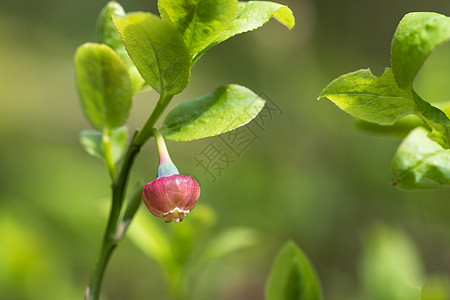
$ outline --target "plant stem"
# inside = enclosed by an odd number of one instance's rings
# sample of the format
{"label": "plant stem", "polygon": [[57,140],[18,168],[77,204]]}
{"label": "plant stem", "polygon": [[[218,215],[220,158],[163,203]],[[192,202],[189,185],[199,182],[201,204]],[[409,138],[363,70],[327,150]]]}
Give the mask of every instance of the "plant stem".
{"label": "plant stem", "polygon": [[[122,208],[128,178],[135,159],[141,148],[149,138],[153,137],[153,127],[172,98],[173,96],[166,97],[162,94],[154,110],[140,131],[135,133],[131,140],[123,161],[118,177],[112,181],[111,187],[112,191],[112,203],[109,216],[108,221],[103,238],[102,245],[91,275],[90,283],[86,290],[85,296],[85,300],[98,300],[100,296],[102,282],[105,270],[112,254],[114,250],[117,246],[120,240],[116,234],[119,219]],[[130,221],[134,217],[130,216]]]}
{"label": "plant stem", "polygon": [[128,176],[135,158],[139,152],[141,147],[135,144],[136,133],[132,139],[125,156],[124,161],[119,176],[115,182],[114,180],[111,186],[112,190],[112,203],[109,216],[108,221],[103,238],[101,249],[92,273],[89,286],[86,291],[85,298],[87,300],[98,300],[100,295],[101,286],[104,273],[109,260],[118,242],[115,238],[115,233],[123,202]]}
{"label": "plant stem", "polygon": [[151,115],[144,125],[142,129],[138,134],[136,138],[136,144],[139,145],[143,145],[154,133],[153,134],[153,129],[154,125],[161,115],[173,97],[173,95],[166,96],[162,94],[161,93],[160,98],[155,107]]}
{"label": "plant stem", "polygon": [[112,181],[114,182],[116,178],[116,174],[115,165],[112,155],[111,144],[111,131],[108,127],[103,130],[102,139],[102,143],[105,162],[106,165],[110,176]]}

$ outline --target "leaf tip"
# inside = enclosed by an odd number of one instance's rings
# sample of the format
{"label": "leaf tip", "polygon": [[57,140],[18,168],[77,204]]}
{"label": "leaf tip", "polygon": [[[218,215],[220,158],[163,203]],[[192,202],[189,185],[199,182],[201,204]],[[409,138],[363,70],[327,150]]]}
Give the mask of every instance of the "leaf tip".
{"label": "leaf tip", "polygon": [[322,90],[322,91],[316,99],[316,101],[320,101],[323,97],[324,99],[324,94],[323,96],[325,89]]}
{"label": "leaf tip", "polygon": [[296,243],[291,239],[290,239],[284,244],[284,248],[295,249],[299,248],[298,247]]}
{"label": "leaf tip", "polygon": [[114,24],[117,29],[118,29],[118,25],[122,20],[125,16],[121,16],[116,14],[111,14],[111,17]]}
{"label": "leaf tip", "polygon": [[295,18],[291,9],[287,6],[283,5],[278,10],[277,9],[273,15],[274,18],[283,25],[287,27],[290,31],[295,25]]}

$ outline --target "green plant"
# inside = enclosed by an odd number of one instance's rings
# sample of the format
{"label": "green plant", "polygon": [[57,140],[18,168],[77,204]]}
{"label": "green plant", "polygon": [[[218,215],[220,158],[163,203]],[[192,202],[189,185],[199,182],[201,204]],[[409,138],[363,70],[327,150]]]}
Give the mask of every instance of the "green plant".
{"label": "green plant", "polygon": [[356,118],[360,127],[373,132],[403,136],[408,134],[398,149],[395,155],[392,168],[395,177],[392,183],[400,188],[409,189],[435,188],[439,185],[450,185],[450,103],[443,104],[441,110],[420,97],[413,87],[414,78],[424,62],[433,49],[450,39],[450,18],[436,13],[428,12],[408,13],[400,22],[392,39],[391,56],[391,62],[392,68],[386,68],[381,76],[377,77],[368,69],[359,70],[348,74],[343,75],[331,82],[322,92],[319,98],[326,97],[336,104],[340,108]]}
{"label": "green plant", "polygon": [[266,300],[277,300],[281,299],[286,300],[304,299],[311,300],[318,300],[322,299],[322,293],[320,283],[315,271],[306,256],[294,242],[289,241],[282,247],[274,261],[271,272],[266,285]]}
{"label": "green plant", "polygon": [[358,267],[361,278],[361,294],[360,299],[375,300],[401,300],[405,299],[416,300],[440,300],[449,299],[450,295],[448,275],[436,273],[428,275],[424,264],[421,259],[421,254],[412,239],[402,230],[396,226],[389,226],[379,222],[372,225],[362,232],[362,252],[360,256]]}
{"label": "green plant", "polygon": [[[214,211],[206,205],[199,205],[195,212],[183,226],[174,226],[169,232],[162,229],[154,220],[149,218],[143,213],[137,214],[135,223],[129,234],[131,241],[160,266],[169,287],[169,291],[174,299],[183,299],[188,298],[196,284],[195,280],[208,263],[245,248],[260,245],[262,241],[261,234],[254,229],[242,227],[232,227],[216,233],[212,237],[210,231],[216,220]],[[292,299],[299,299],[318,300],[322,299],[322,293],[320,283],[315,271],[309,260],[293,241],[288,241],[279,251],[274,260],[270,274],[267,279],[265,294],[267,300]],[[195,299],[195,294],[189,299]]]}
{"label": "green plant", "polygon": [[[159,0],[158,6],[161,17],[145,12],[126,13],[117,2],[109,2],[99,15],[97,25],[98,43],[86,43],[79,47],[75,56],[76,79],[83,112],[95,129],[83,131],[81,135],[81,143],[88,153],[103,160],[107,168],[111,181],[112,199],[110,212],[100,251],[85,295],[85,299],[99,299],[103,275],[112,253],[126,233],[128,227],[139,207],[143,182],[138,183],[125,206],[124,202],[129,175],[136,157],[145,143],[157,134],[159,152],[164,138],[177,141],[190,141],[213,136],[238,128],[255,118],[264,106],[264,100],[247,88],[233,84],[220,87],[210,94],[182,102],[167,114],[159,131],[156,124],[175,95],[181,93],[188,84],[193,66],[209,49],[235,35],[256,29],[273,17],[290,29],[294,26],[294,18],[290,9],[283,5],[264,1],[239,2],[235,0],[218,1],[212,0],[182,1]],[[124,126],[129,116],[133,96],[140,91],[150,87],[159,94],[159,99],[145,124],[128,139],[128,129]],[[183,220],[176,216],[181,208],[175,207],[172,220]],[[183,216],[191,210],[183,210]],[[166,215],[154,213],[162,217]]]}

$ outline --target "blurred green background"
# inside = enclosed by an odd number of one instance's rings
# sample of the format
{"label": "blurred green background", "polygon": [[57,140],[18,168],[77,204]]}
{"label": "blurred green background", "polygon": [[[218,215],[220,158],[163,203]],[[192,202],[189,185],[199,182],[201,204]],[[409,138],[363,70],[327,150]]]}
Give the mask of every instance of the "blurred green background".
{"label": "blurred green background", "polygon": [[[391,178],[390,163],[400,140],[370,135],[356,129],[353,120],[327,100],[315,101],[327,82],[345,73],[369,66],[376,75],[389,65],[390,40],[401,17],[410,11],[433,11],[450,15],[450,0],[386,0],[372,1],[350,0],[281,0],[293,10],[297,23],[291,32],[272,20],[259,30],[236,37],[212,49],[194,67],[190,85],[173,103],[204,94],[225,83],[239,83],[268,98],[282,110],[281,116],[272,117],[258,134],[258,138],[214,180],[196,165],[195,159],[212,140],[229,152],[219,137],[189,143],[167,142],[172,158],[180,170],[197,178],[203,188],[200,202],[215,211],[215,224],[209,231],[212,237],[228,227],[254,228],[259,234],[255,244],[206,265],[190,289],[190,299],[263,299],[265,281],[277,249],[288,239],[293,239],[307,254],[318,271],[326,299],[384,299],[373,290],[385,277],[375,273],[373,267],[384,262],[379,255],[373,255],[374,244],[387,243],[393,248],[404,247],[415,253],[412,259],[426,278],[450,274],[450,200],[448,187],[433,191],[405,192],[388,185]],[[102,163],[83,151],[78,142],[79,131],[90,127],[80,110],[74,83],[73,56],[78,45],[95,39],[96,16],[107,1],[20,0],[3,2],[0,11],[1,44],[0,158],[0,299],[81,299],[100,243],[106,221],[109,193],[107,172]],[[126,238],[115,253],[107,271],[104,284],[104,299],[170,299],[159,268],[131,238]],[[416,80],[415,86],[424,98],[432,101],[450,100],[450,48],[447,44],[433,53]],[[150,141],[136,162],[132,182],[139,178],[151,181],[155,176],[157,163],[155,141]],[[134,103],[130,121],[130,128],[140,128],[154,105],[158,95],[152,91],[140,93]],[[128,0],[120,2],[127,11],[141,10],[157,13],[155,1]],[[141,207],[141,215],[169,232],[174,226],[155,219]],[[396,233],[407,241],[399,247],[389,241],[397,241]],[[394,238],[383,238],[392,230]],[[187,226],[190,216],[180,226]]]}

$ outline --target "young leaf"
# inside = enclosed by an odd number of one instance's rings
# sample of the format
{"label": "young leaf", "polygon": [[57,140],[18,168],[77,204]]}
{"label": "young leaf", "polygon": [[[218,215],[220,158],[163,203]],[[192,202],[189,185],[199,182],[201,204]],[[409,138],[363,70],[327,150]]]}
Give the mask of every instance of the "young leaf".
{"label": "young leaf", "polygon": [[165,137],[171,140],[182,141],[189,141],[218,135],[235,129],[246,124],[258,115],[266,102],[247,88],[237,85],[227,85],[219,88],[210,94],[183,102],[178,105],[171,110],[165,119],[162,128],[163,133]]}
{"label": "young leaf", "polygon": [[161,94],[170,95],[174,95],[181,92],[187,86],[190,75],[190,57],[189,52],[183,39],[179,32],[172,25],[149,13],[131,13],[124,17],[118,16],[113,16],[114,22],[119,31],[128,53],[142,76],[151,87]]}
{"label": "young leaf", "polygon": [[103,43],[109,46],[118,53],[122,47],[124,51],[125,51],[120,35],[114,24],[112,20],[111,15],[124,16],[125,12],[122,6],[118,3],[114,1],[109,1],[103,8],[100,12],[97,18],[97,39],[99,43]]}
{"label": "young leaf", "polygon": [[442,111],[421,98],[418,94],[413,91],[413,95],[419,116],[425,120],[427,124],[432,128],[432,133],[428,136],[446,148],[450,148],[450,121],[446,114]]}
{"label": "young leaf", "polygon": [[450,40],[450,18],[440,14],[431,12],[416,12],[405,15],[398,25],[392,41],[391,52],[391,63],[394,74],[399,86],[404,88],[410,85],[419,69],[427,57],[434,48],[446,41]]}
{"label": "young leaf", "polygon": [[153,218],[148,218],[147,214],[141,210],[141,213],[137,212],[134,218],[133,225],[129,230],[128,235],[133,243],[148,256],[156,261],[161,266],[164,271],[169,272],[175,262],[172,261],[170,243],[167,235],[156,223]]}
{"label": "young leaf", "polygon": [[[102,133],[94,130],[85,130],[81,132],[80,138],[80,142],[86,152],[93,156],[103,160],[104,158],[102,142]],[[122,157],[126,150],[128,141],[128,128],[125,126],[123,126],[111,132],[111,152],[114,163],[117,163]]]}
{"label": "young leaf", "polygon": [[428,279],[425,285],[422,290],[422,296],[421,300],[445,300],[450,299],[450,277],[442,275],[439,276],[435,275]]}
{"label": "young leaf", "polygon": [[186,265],[189,259],[192,259],[198,255],[199,245],[202,245],[208,235],[208,233],[216,221],[216,216],[214,210],[210,207],[204,204],[196,205],[196,208],[193,212],[189,214],[189,222],[184,222],[180,224],[176,224],[173,229],[174,229],[170,245],[172,253],[172,259],[180,265]]}
{"label": "young leaf", "polygon": [[159,11],[162,19],[169,22],[173,23],[178,30],[182,35],[186,43],[191,54],[191,58],[203,49],[221,33],[225,30],[234,18],[237,10],[237,0],[224,0],[220,1],[212,0],[195,0],[191,1],[181,0],[159,0],[158,5]]}
{"label": "young leaf", "polygon": [[112,15],[121,16],[125,16],[125,12],[121,5],[114,1],[109,1],[101,11],[97,20],[97,38],[98,42],[110,46],[120,57],[128,68],[128,70],[132,84],[134,94],[143,88],[146,83],[131,60],[126,51],[119,33],[112,20]]}
{"label": "young leaf", "polygon": [[450,106],[449,106],[444,109],[443,110],[444,113],[446,114],[447,118],[450,118]]}
{"label": "young leaf", "polygon": [[217,234],[215,234],[213,238],[208,240],[205,247],[204,245],[199,252],[197,258],[189,271],[190,276],[194,277],[203,270],[208,263],[215,261],[227,255],[257,245],[260,241],[259,233],[253,229],[242,227],[232,227],[234,228],[229,228]]}
{"label": "young leaf", "polygon": [[280,251],[277,256],[272,267],[271,273],[266,285],[266,300],[295,300],[299,299],[316,300],[322,299],[322,294],[320,284],[316,274],[309,260],[303,252],[298,248],[294,242],[287,242]]}
{"label": "young leaf", "polygon": [[258,232],[253,229],[242,227],[233,227],[221,232],[214,236],[214,238],[210,240],[204,251],[203,255],[203,259],[215,260],[229,254],[239,250],[244,249],[255,245],[259,242]]}
{"label": "young leaf", "polygon": [[368,68],[340,76],[329,84],[322,92],[319,98],[325,97],[329,99],[333,102],[340,108],[355,117],[366,121],[383,125],[392,125],[398,120],[409,114],[415,113],[416,109],[411,89],[404,90],[398,87],[393,75],[391,69],[385,69],[384,73],[379,77],[374,76]]}
{"label": "young leaf", "polygon": [[122,125],[128,117],[131,106],[132,96],[132,91],[130,79],[125,65],[117,54],[109,47],[103,44],[87,43],[79,47],[75,56],[75,64],[78,89],[81,100],[81,105],[84,113],[88,119],[96,129],[101,130],[106,128],[113,129]]}
{"label": "young leaf", "polygon": [[238,34],[244,33],[261,27],[273,17],[289,29],[293,28],[295,24],[295,19],[291,10],[286,6],[277,3],[266,1],[255,1],[241,2],[238,2],[238,9],[235,18],[223,32],[215,39],[211,42],[199,53],[194,58],[194,62],[198,60],[206,51],[220,43]]}
{"label": "young leaf", "polygon": [[446,185],[450,184],[450,149],[444,149],[437,143],[433,141],[428,137],[428,132],[424,129],[420,127],[411,132],[399,147],[394,158],[393,165],[393,171],[395,175],[394,184],[399,187],[405,189],[413,189],[434,188],[438,185]]}
{"label": "young leaf", "polygon": [[[391,69],[387,68],[381,76],[377,77],[372,74],[369,69],[365,69],[343,75],[331,82],[322,92],[318,99],[325,97],[329,99],[343,110],[355,117],[367,122],[373,123],[386,126],[391,126],[399,120],[411,114],[414,114],[419,117],[429,126],[433,129],[432,138],[448,149],[450,142],[450,121],[444,112],[422,99],[413,91],[412,86],[404,89],[399,87],[395,80]],[[376,128],[375,124],[372,129]]]}
{"label": "young leaf", "polygon": [[363,255],[360,262],[360,268],[364,292],[366,293],[360,299],[387,300],[421,300],[421,288],[424,283],[423,274],[424,272],[422,264],[415,245],[403,231],[380,224],[370,229],[363,237]]}

